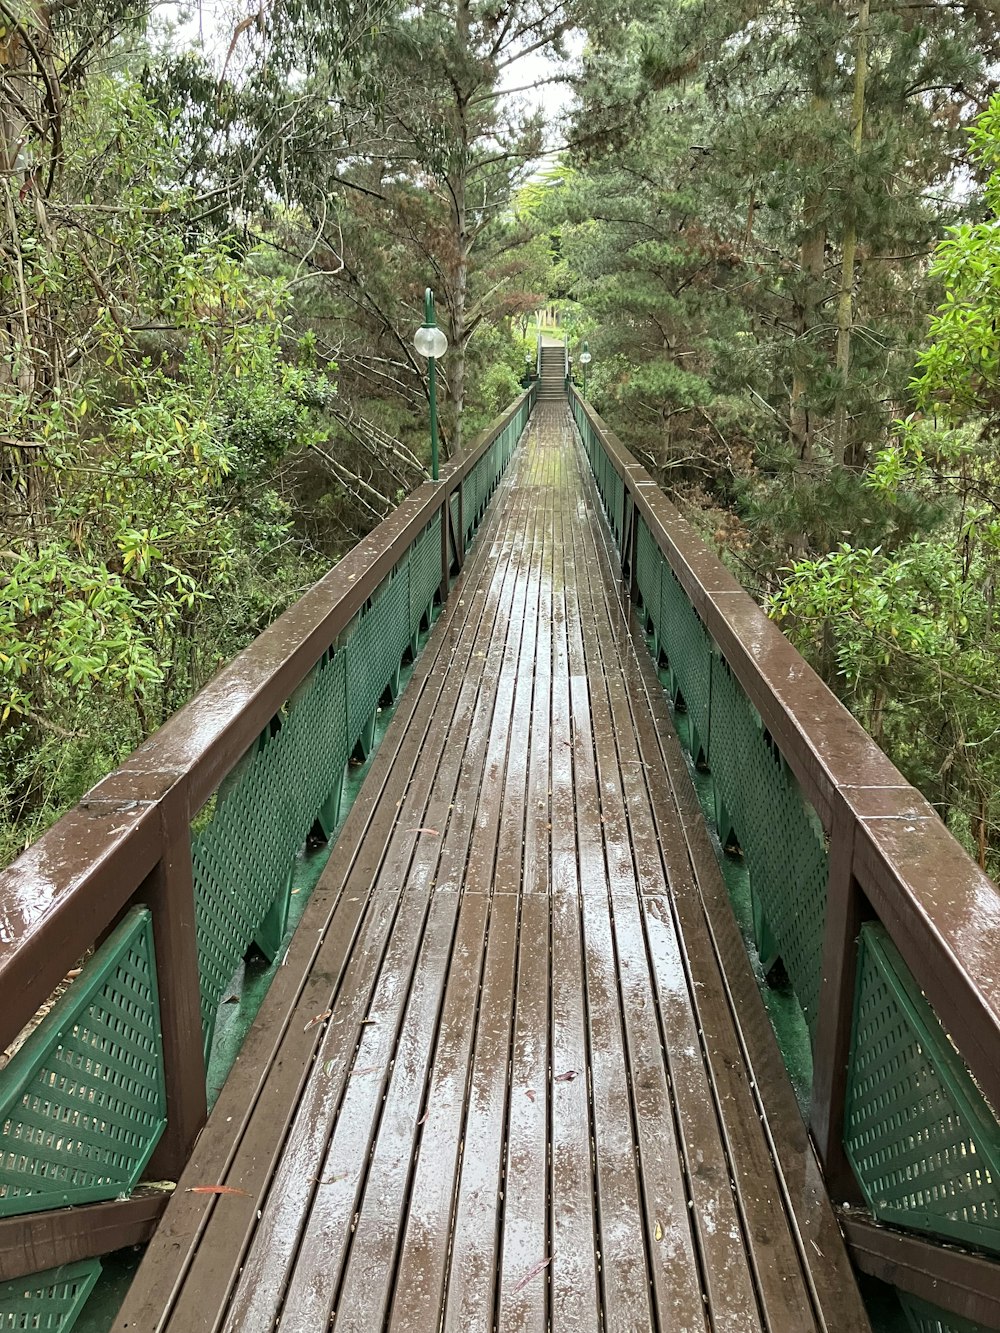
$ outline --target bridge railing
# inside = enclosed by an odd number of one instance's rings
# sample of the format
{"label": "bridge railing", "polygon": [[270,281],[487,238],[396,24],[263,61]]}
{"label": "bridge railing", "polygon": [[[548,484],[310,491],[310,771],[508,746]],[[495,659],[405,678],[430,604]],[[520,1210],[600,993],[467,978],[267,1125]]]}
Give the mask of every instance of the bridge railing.
{"label": "bridge railing", "polygon": [[[206,1117],[206,1064],[217,1008],[240,960],[253,942],[272,957],[285,931],[293,862],[312,831],[334,831],[347,762],[372,747],[376,710],[398,690],[401,663],[418,651],[436,599],[444,599],[527,420],[535,397],[531,388],[443,471],[440,482],[421,485],[335,567],[0,876],[0,1049],[14,1039],[86,954],[80,973],[0,1075],[0,1281],[69,1262],[52,1280],[35,1279],[25,1297],[66,1311],[85,1298],[94,1272],[70,1262],[142,1239],[156,1213],[155,1201],[126,1198],[139,1179],[177,1179]],[[109,1200],[82,1219],[64,1205]]]}
{"label": "bridge railing", "polygon": [[[765,970],[781,958],[806,1020],[812,1051],[811,1129],[833,1197],[866,1201],[875,1220],[1000,1254],[1000,946],[1000,894],[914,789],[683,519],[647,473],[574,389],[571,402],[639,617],[673,700],[682,741],[711,775],[720,844],[737,843],[748,873],[757,947]],[[967,1289],[950,1307],[992,1326],[1000,1326],[1000,1265],[957,1277],[949,1251],[925,1242],[919,1264],[928,1278],[922,1292]],[[888,1277],[900,1254],[881,1234],[853,1228],[853,1239],[869,1247],[869,1270]]]}

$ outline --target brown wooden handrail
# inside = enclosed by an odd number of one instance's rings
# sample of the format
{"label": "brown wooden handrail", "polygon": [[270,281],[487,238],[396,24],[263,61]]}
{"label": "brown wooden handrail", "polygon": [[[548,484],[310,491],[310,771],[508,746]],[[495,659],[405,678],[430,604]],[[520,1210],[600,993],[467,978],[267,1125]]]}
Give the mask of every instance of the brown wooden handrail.
{"label": "brown wooden handrail", "polygon": [[[881,920],[989,1102],[1000,1109],[1000,890],[958,843],[923,796],[914,789],[665,496],[657,484],[575,389],[570,389],[625,485],[626,500],[643,519],[694,609],[761,718],[820,819],[829,840],[829,877],[819,1018],[814,1049],[812,1127],[831,1189],[847,1197],[856,1191],[842,1148],[844,1094],[854,1000],[856,941],[863,917],[874,914]],[[623,554],[626,567],[635,570],[635,525],[624,524],[633,546]]]}

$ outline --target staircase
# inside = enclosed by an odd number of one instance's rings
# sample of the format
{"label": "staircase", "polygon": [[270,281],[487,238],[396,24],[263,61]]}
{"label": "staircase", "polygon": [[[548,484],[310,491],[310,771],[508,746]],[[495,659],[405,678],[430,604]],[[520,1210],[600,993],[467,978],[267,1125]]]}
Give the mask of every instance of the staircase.
{"label": "staircase", "polygon": [[537,397],[537,401],[565,401],[565,351],[562,344],[543,344],[541,348],[541,370]]}

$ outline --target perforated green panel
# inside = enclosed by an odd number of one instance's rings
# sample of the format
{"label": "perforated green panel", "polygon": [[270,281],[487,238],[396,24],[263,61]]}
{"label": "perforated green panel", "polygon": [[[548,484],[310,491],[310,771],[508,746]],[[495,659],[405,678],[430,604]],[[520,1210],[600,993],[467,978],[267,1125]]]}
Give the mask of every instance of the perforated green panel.
{"label": "perforated green panel", "polygon": [[534,403],[534,393],[532,393],[470,472],[463,483],[462,492],[463,517],[465,528],[465,545],[469,546],[482,518],[487,504],[503,475],[526,425]]}
{"label": "perforated green panel", "polygon": [[439,515],[414,543],[409,556],[409,629],[411,636],[418,629],[422,616],[428,609],[441,583],[441,519]]}
{"label": "perforated green panel", "polygon": [[295,855],[304,843],[323,804],[341,784],[348,757],[346,726],[346,653],[341,651],[327,656],[295,695],[270,732],[262,736],[220,788],[212,821],[192,837],[192,848],[203,1031],[209,1041],[216,1011],[238,963],[267,921],[270,930],[258,943],[272,957],[283,932],[290,876]]}
{"label": "perforated green panel", "polygon": [[465,543],[467,548],[475,529],[477,504],[476,495],[476,475],[474,469],[465,478],[462,485],[462,511],[465,528]]}
{"label": "perforated green panel", "polygon": [[394,678],[409,643],[409,584],[405,576],[396,574],[381,586],[359,618],[346,644],[347,662],[347,727],[349,748],[353,748],[369,723],[387,686]]}
{"label": "perforated green panel", "polygon": [[961,1317],[903,1291],[899,1290],[897,1294],[913,1333],[1000,1333],[995,1327],[990,1327]]}
{"label": "perforated green panel", "polygon": [[877,924],[865,924],[861,936],[853,1036],[848,1075],[844,1145],[865,1195],[876,1218],[1000,1252],[1000,1124],[983,1098],[885,930]]}
{"label": "perforated green panel", "polygon": [[[242,956],[254,940],[270,958],[279,947],[287,918],[288,894],[294,859],[317,819],[327,835],[333,830],[345,766],[359,740],[368,745],[375,711],[387,688],[392,686],[415,631],[441,583],[441,515],[426,528],[358,616],[339,650],[328,654],[222,786],[209,822],[192,837],[203,1029],[206,1045],[210,1042],[217,1008]],[[470,538],[527,422],[531,402],[526,402],[472,471],[463,486],[464,517]],[[452,499],[452,513],[457,515],[457,498]]]}
{"label": "perforated green panel", "polygon": [[624,506],[624,482],[615,468],[609,462],[608,469],[608,482],[606,498],[606,505],[609,522],[615,537],[616,544],[620,553],[622,537]]}
{"label": "perforated green panel", "polygon": [[0,1075],[0,1215],[7,1216],[116,1197],[135,1185],[164,1129],[166,1113],[158,1002],[150,913],[144,908],[134,908],[85,965],[84,969]]}
{"label": "perforated green panel", "polygon": [[665,652],[676,687],[680,690],[702,746],[707,749],[709,736],[712,645],[711,639],[672,572],[663,560],[659,622],[660,647]]}
{"label": "perforated green panel", "polygon": [[[815,1030],[818,1008],[827,880],[827,855],[821,826],[776,747],[771,743],[754,708],[720,656],[712,656],[711,722],[708,757],[713,779],[744,854],[755,907],[761,953],[766,956],[767,946],[760,920],[762,914],[786,968],[811,1032]],[[773,960],[764,956],[765,966]]]}
{"label": "perforated green panel", "polygon": [[0,1331],[38,1330],[65,1333],[70,1332],[101,1272],[101,1263],[95,1259],[62,1266],[0,1285]]}
{"label": "perforated green panel", "polygon": [[661,576],[664,562],[662,555],[653,540],[645,521],[639,518],[636,539],[636,578],[646,613],[654,622],[659,636],[660,630]]}

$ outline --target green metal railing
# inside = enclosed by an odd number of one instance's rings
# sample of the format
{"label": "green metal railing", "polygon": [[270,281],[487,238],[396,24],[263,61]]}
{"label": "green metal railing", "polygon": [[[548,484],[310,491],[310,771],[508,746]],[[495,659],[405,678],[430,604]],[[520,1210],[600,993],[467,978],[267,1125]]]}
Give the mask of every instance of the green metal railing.
{"label": "green metal railing", "polygon": [[527,402],[504,428],[490,447],[463,482],[461,503],[465,519],[465,540],[468,545],[503,474],[526,424],[531,408]]}
{"label": "green metal railing", "polygon": [[[332,647],[220,788],[212,821],[192,836],[204,1038],[207,1057],[219,1004],[239,962],[253,942],[272,960],[285,933],[295,856],[316,824],[327,838],[337,825],[345,771],[350,757],[366,758],[372,747],[379,706],[396,698],[403,659],[415,655],[420,627],[429,628],[442,579],[441,514],[436,514],[373,595],[337,644]],[[465,548],[470,544],[526,424],[532,402],[527,398],[466,476],[461,489]]]}
{"label": "green metal railing", "polygon": [[[722,845],[737,842],[745,858],[751,894],[755,940],[765,973],[780,958],[787,969],[809,1029],[814,1034],[818,1014],[828,866],[823,829],[782,756],[682,588],[641,514],[634,514],[635,578],[640,613],[657,663],[663,667],[674,708],[681,711],[679,731],[695,761],[707,765],[713,779],[717,831]],[[624,483],[580,399],[574,396],[573,409],[611,531],[621,554],[624,529]]]}
{"label": "green metal railing", "polygon": [[[816,772],[826,760],[810,742],[808,709],[787,728],[794,750],[784,754],[679,579],[682,567],[716,617],[721,627],[742,594],[704,547],[685,528],[675,551],[647,522],[651,481],[574,391],[570,402],[612,535],[631,583],[631,598],[674,708],[676,727],[694,762],[710,775],[720,847],[739,845],[749,881],[755,941],[764,974],[781,958],[808,1027],[814,1056],[814,1122],[839,1129],[839,1144],[875,1220],[1000,1254],[1000,1123],[983,1090],[984,1061],[975,1078],[961,1056],[969,1036],[959,1024],[948,1033],[884,925],[860,920],[885,893],[899,914],[907,868],[884,864],[870,854],[860,828],[837,816],[836,793],[820,816],[788,762],[794,755],[802,772]],[[952,873],[982,908],[994,890],[945,833],[936,864],[923,862],[917,874]],[[904,1311],[916,1333],[959,1333],[988,1328],[902,1292]],[[874,817],[897,818],[920,808],[919,799],[879,754],[882,765],[872,804]],[[764,617],[740,607],[742,618],[731,630],[744,667],[764,646]],[[855,904],[861,935],[831,925],[830,894],[835,853],[840,855],[839,893]],[[848,1007],[838,1023],[850,1041],[841,1069],[829,1069],[838,1017],[822,1010],[835,1002]],[[961,956],[950,956],[959,991],[967,985]],[[911,834],[923,834],[937,826],[921,812]],[[800,658],[785,668],[789,678],[809,673]],[[845,978],[838,993],[825,974]],[[865,799],[865,777],[857,776],[859,800]],[[861,730],[845,715],[844,734]],[[914,929],[921,930],[922,915],[913,905]],[[848,842],[847,863],[834,835]],[[815,710],[816,692],[809,685],[808,706]],[[657,512],[671,509],[657,492]]]}
{"label": "green metal railing", "polygon": [[[39,1001],[103,929],[110,932],[0,1076],[0,1219],[90,1202],[126,1200],[172,1130],[159,1173],[175,1178],[205,1117],[205,1071],[220,1002],[251,944],[273,959],[286,933],[293,868],[310,834],[329,838],[338,826],[345,778],[351,758],[364,759],[375,744],[377,712],[399,693],[402,665],[416,657],[506,468],[534,405],[534,390],[525,393],[439,480],[420,489],[178,715],[0,877],[0,901],[27,914],[19,939],[0,952],[6,993],[12,996],[6,1040],[30,1019]],[[0,1329],[70,1329],[101,1269],[92,1247],[85,1258],[0,1284]],[[0,1252],[8,1273],[25,1271],[38,1254],[78,1254],[89,1247],[75,1232],[57,1241],[64,1212],[52,1215],[50,1246],[27,1242],[21,1255]],[[146,1203],[130,1234],[126,1222],[121,1244],[144,1234],[150,1212]],[[66,912],[78,922],[72,931],[59,923]]]}

